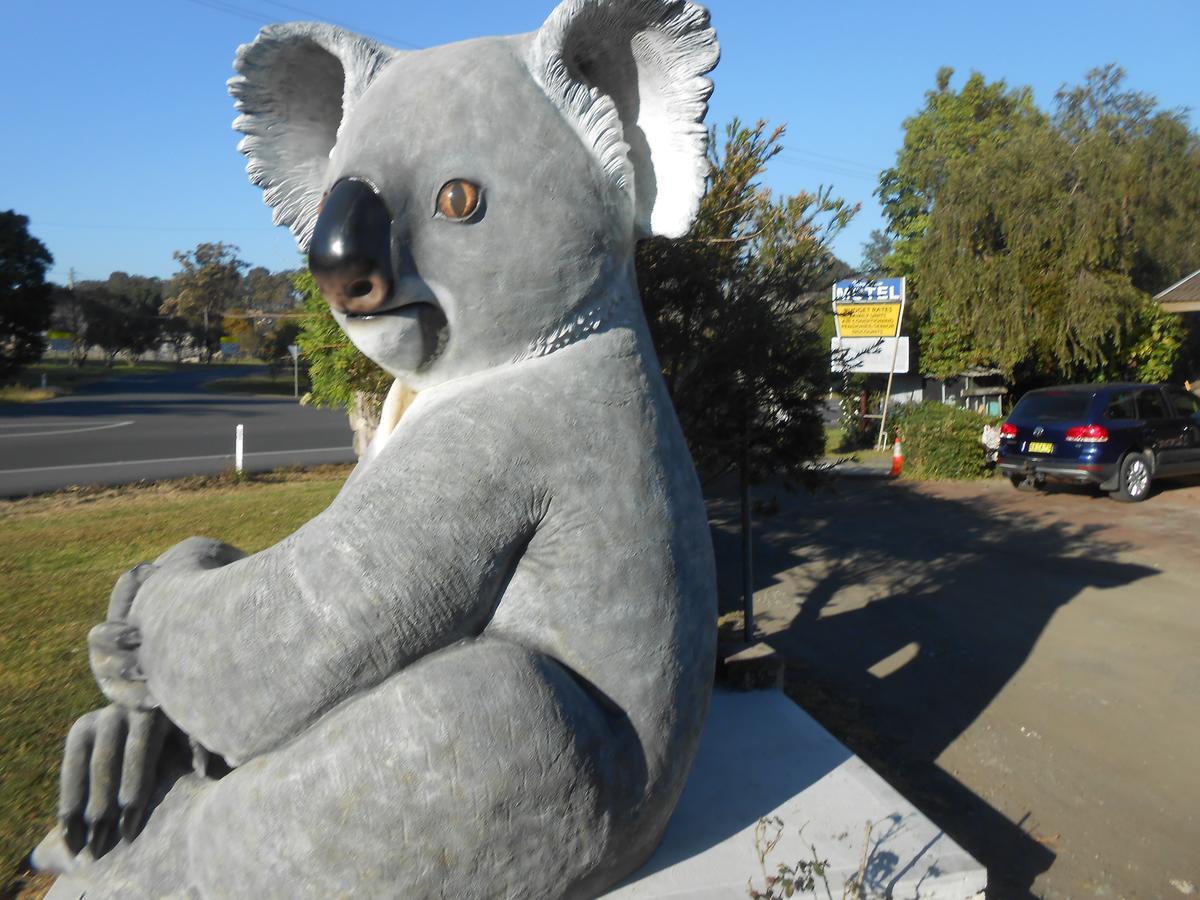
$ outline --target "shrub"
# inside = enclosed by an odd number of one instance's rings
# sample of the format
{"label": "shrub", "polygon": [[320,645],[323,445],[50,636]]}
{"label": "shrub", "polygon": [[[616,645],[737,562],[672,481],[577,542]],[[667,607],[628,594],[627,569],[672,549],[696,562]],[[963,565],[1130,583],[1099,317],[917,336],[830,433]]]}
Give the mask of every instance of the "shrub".
{"label": "shrub", "polygon": [[349,411],[354,407],[356,393],[364,394],[369,403],[377,409],[393,380],[390,376],[359,352],[337,325],[310,272],[303,268],[292,282],[302,298],[303,315],[300,332],[296,340],[302,357],[309,364],[311,385],[308,401],[315,406],[342,407]]}
{"label": "shrub", "polygon": [[989,473],[981,438],[984,426],[998,422],[994,417],[937,402],[924,402],[900,407],[894,414],[895,431],[901,436],[905,458],[904,476],[920,479],[969,479],[983,477]]}

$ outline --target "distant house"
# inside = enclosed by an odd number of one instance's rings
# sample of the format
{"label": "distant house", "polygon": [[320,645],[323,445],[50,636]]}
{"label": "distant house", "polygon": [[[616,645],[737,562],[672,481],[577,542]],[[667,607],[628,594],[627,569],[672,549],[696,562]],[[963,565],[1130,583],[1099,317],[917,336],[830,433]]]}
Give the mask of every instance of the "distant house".
{"label": "distant house", "polygon": [[1200,312],[1200,270],[1197,270],[1155,296],[1163,310],[1172,313],[1181,313]]}

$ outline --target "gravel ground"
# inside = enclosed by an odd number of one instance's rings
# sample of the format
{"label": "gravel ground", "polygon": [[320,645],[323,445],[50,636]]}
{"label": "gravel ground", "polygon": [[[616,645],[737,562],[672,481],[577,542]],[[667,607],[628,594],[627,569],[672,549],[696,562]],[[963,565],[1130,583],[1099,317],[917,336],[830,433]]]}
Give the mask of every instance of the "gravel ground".
{"label": "gravel ground", "polygon": [[[969,483],[921,483],[845,477],[816,495],[759,489],[756,498],[779,512],[758,517],[755,537],[756,603],[758,634],[788,656],[788,691],[989,868],[992,896],[1160,898],[1200,891],[1200,725],[1195,717],[1200,697],[1200,552],[1200,480],[1166,482],[1143,504],[1120,504],[1085,489],[1061,488],[1034,494],[1018,493],[1003,479]],[[723,605],[738,606],[739,565],[736,504],[717,498],[711,511],[726,523],[715,530]]]}

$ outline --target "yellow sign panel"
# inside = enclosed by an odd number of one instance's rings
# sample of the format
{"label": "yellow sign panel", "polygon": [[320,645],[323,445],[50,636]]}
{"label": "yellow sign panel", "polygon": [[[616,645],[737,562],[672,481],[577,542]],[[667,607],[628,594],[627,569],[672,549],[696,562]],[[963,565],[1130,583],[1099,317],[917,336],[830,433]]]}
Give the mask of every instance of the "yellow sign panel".
{"label": "yellow sign panel", "polygon": [[901,303],[836,303],[835,308],[839,337],[891,337],[896,335],[901,307]]}

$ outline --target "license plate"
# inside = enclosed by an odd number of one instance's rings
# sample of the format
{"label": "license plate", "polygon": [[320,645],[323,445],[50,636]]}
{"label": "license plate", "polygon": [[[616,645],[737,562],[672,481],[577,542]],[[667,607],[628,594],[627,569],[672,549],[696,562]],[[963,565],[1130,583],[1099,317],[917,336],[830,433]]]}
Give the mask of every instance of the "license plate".
{"label": "license plate", "polygon": [[1054,444],[1047,442],[1030,442],[1028,445],[1028,452],[1033,453],[1040,453],[1051,454],[1054,450]]}

